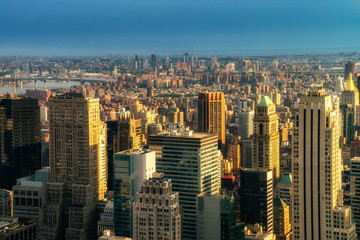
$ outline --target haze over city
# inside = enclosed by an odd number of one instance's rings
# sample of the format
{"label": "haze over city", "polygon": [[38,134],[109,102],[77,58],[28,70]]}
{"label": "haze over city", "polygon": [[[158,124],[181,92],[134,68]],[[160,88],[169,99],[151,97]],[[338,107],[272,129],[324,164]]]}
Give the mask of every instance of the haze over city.
{"label": "haze over city", "polygon": [[360,49],[358,41],[360,34],[358,26],[360,19],[360,3],[355,0],[343,0],[294,1],[274,0],[236,1],[232,0],[220,1],[215,0],[205,1],[175,1],[155,0],[151,1],[139,0],[129,1],[107,0],[103,1],[87,0],[56,0],[52,1],[40,0],[0,1],[0,20],[1,26],[0,55],[95,55],[118,54],[147,54],[154,52],[161,54],[179,54],[185,52],[193,52],[198,54],[253,55],[325,53],[356,51]]}

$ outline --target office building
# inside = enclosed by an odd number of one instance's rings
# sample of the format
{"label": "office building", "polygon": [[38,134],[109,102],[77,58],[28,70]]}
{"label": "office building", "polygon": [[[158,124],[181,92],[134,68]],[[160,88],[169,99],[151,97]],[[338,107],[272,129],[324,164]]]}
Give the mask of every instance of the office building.
{"label": "office building", "polygon": [[151,62],[151,67],[153,68],[157,67],[158,63],[157,57],[155,53],[154,53],[152,54],[151,55],[151,59],[150,64]]}
{"label": "office building", "polygon": [[108,165],[107,166],[108,161],[107,156],[107,126],[104,122],[100,122],[100,132],[99,149],[98,176],[99,180],[98,191],[98,200],[103,200],[107,191]]}
{"label": "office building", "polygon": [[263,229],[261,225],[257,223],[258,224],[250,224],[245,226],[245,240],[274,240],[274,236],[275,237],[273,233],[269,233],[265,231],[263,231]]}
{"label": "office building", "polygon": [[345,65],[345,69],[344,73],[345,79],[346,81],[349,77],[351,73],[353,77],[354,75],[355,77],[356,71],[356,64],[352,62],[348,61],[350,62],[346,62]]}
{"label": "office building", "polygon": [[35,220],[31,219],[8,218],[7,218],[3,218],[0,222],[0,240],[26,240],[24,239],[33,240],[37,240],[39,239],[39,235],[37,230],[38,226],[37,222]]}
{"label": "office building", "polygon": [[36,173],[30,176],[18,179],[16,185],[12,186],[13,194],[13,215],[14,217],[34,219],[40,219],[40,215],[42,206],[45,201],[45,185],[49,178],[49,168],[43,168],[34,172]]}
{"label": "office building", "polygon": [[352,212],[353,220],[356,226],[356,231],[358,236],[360,236],[360,197],[358,193],[360,190],[360,157],[356,157],[352,159],[351,158],[350,169],[350,191],[351,201],[350,199],[351,204],[351,208]]}
{"label": "office building", "polygon": [[234,197],[217,195],[207,195],[203,194],[197,196],[197,240],[240,240],[245,238],[245,223],[237,223],[235,218],[234,211]]}
{"label": "office building", "polygon": [[107,128],[107,150],[108,164],[108,168],[107,172],[108,174],[107,187],[108,191],[112,191],[113,189],[113,156],[115,152],[114,151],[114,138],[118,131],[118,120],[113,120],[115,121],[108,121],[106,122]]}
{"label": "office building", "polygon": [[11,217],[13,214],[13,195],[12,191],[7,190],[3,189],[0,189],[0,217]]}
{"label": "office building", "polygon": [[240,171],[240,185],[237,198],[240,209],[240,220],[246,224],[260,224],[263,230],[269,233],[273,233],[273,224],[274,226],[273,217],[273,179],[271,170],[266,170],[244,169]]}
{"label": "office building", "polygon": [[139,119],[135,119],[131,116],[130,112],[124,112],[126,113],[121,113],[119,116],[117,133],[114,137],[113,142],[114,146],[113,144],[114,153],[120,152],[125,150],[134,149],[139,149],[141,143],[140,139],[141,131],[141,120]]}
{"label": "office building", "polygon": [[[326,96],[323,90],[311,92],[300,98],[299,111],[295,117],[292,152],[293,196],[292,202],[293,206],[293,239],[336,239],[340,236],[344,239],[356,239],[355,225],[351,219],[351,211],[350,207],[343,206],[341,183],[341,152],[339,147],[340,129],[339,99],[335,96]],[[335,218],[340,215],[339,219]],[[340,224],[340,219],[343,219]]]}
{"label": "office building", "polygon": [[136,197],[136,193],[140,190],[144,180],[150,178],[156,170],[156,165],[155,152],[147,150],[133,149],[116,153],[114,156],[114,225],[114,232],[117,236],[132,237],[133,227],[133,213],[132,206]]}
{"label": "office building", "polygon": [[41,142],[40,119],[40,109],[38,105],[38,100],[24,97],[18,97],[10,94],[0,98],[0,181],[0,188],[11,190],[12,186],[16,184],[16,179],[34,174],[36,170],[41,168]]}
{"label": "office building", "polygon": [[355,139],[355,130],[354,126],[355,116],[355,109],[349,104],[345,105],[341,105],[340,108],[342,115],[342,137],[345,138],[345,144],[349,146]]}
{"label": "office building", "polygon": [[291,238],[292,231],[291,230],[290,208],[289,207],[282,199],[278,198],[274,198],[274,234],[276,235],[276,239],[279,240],[290,240]]}
{"label": "office building", "polygon": [[150,149],[156,151],[156,166],[158,172],[164,173],[164,177],[172,180],[173,191],[178,192],[180,201],[183,208],[183,239],[196,239],[196,197],[200,194],[218,194],[221,182],[220,165],[220,153],[218,149],[218,138],[216,134],[200,133],[193,133],[192,131],[178,132],[171,132],[173,133],[166,132],[156,135],[149,136],[149,141]]}
{"label": "office building", "polygon": [[113,232],[114,232],[114,202],[111,200],[107,202],[103,210],[104,211],[100,213],[100,218],[97,222],[97,230],[98,236],[102,236],[106,230]]}
{"label": "office building", "polygon": [[350,105],[349,108],[351,107],[353,110],[354,111],[353,116],[353,121],[354,125],[356,123],[356,119],[357,113],[356,114],[357,107],[359,104],[359,92],[354,83],[352,78],[352,74],[350,74],[349,77],[348,81],[346,83],[345,89],[342,91],[340,100],[340,104],[343,105],[347,106]]}
{"label": "office building", "polygon": [[217,134],[220,145],[225,145],[225,100],[224,93],[218,92],[209,93],[207,92],[200,92],[198,96],[198,132],[213,133]]}
{"label": "office building", "polygon": [[135,119],[131,116],[130,112],[123,112],[119,114],[119,119],[114,121],[107,121],[107,146],[108,168],[108,190],[113,190],[113,157],[115,153],[131,149],[139,149],[141,146],[141,119]]}
{"label": "office building", "polygon": [[252,149],[252,168],[259,169],[269,169],[273,171],[273,179],[275,184],[279,180],[280,176],[280,161],[279,150],[280,138],[278,128],[278,116],[276,112],[276,105],[271,101],[269,97],[265,96],[261,100],[257,106],[255,111],[254,122],[254,132],[251,137]]}
{"label": "office building", "polygon": [[250,110],[240,110],[238,113],[238,121],[239,135],[241,138],[241,140],[249,140],[251,136],[253,133],[254,128],[253,127],[254,111]]}
{"label": "office building", "polygon": [[170,179],[165,179],[163,173],[153,173],[152,178],[144,181],[141,190],[136,195],[136,201],[133,205],[133,238],[138,240],[157,239],[165,239],[180,240],[182,239],[181,222],[181,211],[179,203],[179,194],[172,191],[172,183]]}
{"label": "office building", "polygon": [[276,187],[276,194],[274,194],[276,198],[279,198],[285,202],[289,207],[290,216],[290,220],[291,222],[292,212],[292,176],[290,173],[286,173]]}
{"label": "office building", "polygon": [[68,93],[55,96],[49,99],[50,145],[50,178],[46,185],[47,195],[40,221],[40,229],[43,238],[48,239],[86,240],[91,239],[95,239],[96,235],[96,206],[99,195],[99,167],[101,124],[100,117],[99,100],[87,97],[80,93]]}

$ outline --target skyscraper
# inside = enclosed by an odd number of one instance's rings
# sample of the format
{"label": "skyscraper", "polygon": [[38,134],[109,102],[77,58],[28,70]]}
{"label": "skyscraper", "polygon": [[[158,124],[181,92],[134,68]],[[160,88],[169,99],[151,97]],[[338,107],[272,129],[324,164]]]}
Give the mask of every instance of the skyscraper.
{"label": "skyscraper", "polygon": [[[346,83],[345,89],[341,92],[341,96],[340,101],[341,106],[346,106],[347,111],[348,110],[352,107],[353,115],[353,123],[354,125],[357,121],[356,119],[359,102],[359,92],[354,83],[352,78],[352,74],[350,73],[348,81]],[[345,112],[343,110],[343,116],[348,118],[350,116]],[[344,121],[346,121],[345,118]]]}
{"label": "skyscraper", "polygon": [[250,139],[250,138],[253,133],[254,128],[253,125],[254,111],[250,110],[240,110],[238,113],[238,121],[239,131],[239,135],[241,138],[241,140],[246,140]]}
{"label": "skyscraper", "polygon": [[0,177],[0,188],[11,190],[12,186],[16,184],[16,179],[28,176],[34,174],[36,170],[41,168],[41,142],[40,119],[40,109],[38,105],[38,100],[25,97],[19,97],[12,95],[7,95],[7,96],[0,98]]}
{"label": "skyscraper", "polygon": [[354,142],[355,137],[355,133],[354,122],[355,115],[354,113],[355,109],[349,104],[345,105],[341,105],[340,108],[340,109],[342,113],[342,130],[343,128],[342,136],[345,138],[346,142],[344,142],[348,145],[350,145],[353,140]]}
{"label": "skyscraper", "polygon": [[114,196],[114,231],[117,236],[127,237],[131,237],[133,232],[133,204],[136,197],[136,193],[140,190],[144,180],[150,178],[156,170],[155,159],[155,152],[146,150],[132,149],[120,152],[119,152],[114,155]]}
{"label": "skyscraper", "polygon": [[269,233],[273,233],[273,184],[272,170],[268,169],[259,170],[251,169],[242,169],[240,172],[240,185],[238,193],[238,202],[240,209],[240,220],[246,224],[254,224],[259,223],[265,231]]}
{"label": "skyscraper", "polygon": [[350,62],[346,62],[345,65],[345,72],[344,70],[345,80],[347,80],[348,79],[350,74],[353,74],[351,75],[355,76],[356,70],[356,64],[352,62],[348,61]]}
{"label": "skyscraper", "polygon": [[339,108],[339,98],[325,95],[323,90],[308,93],[306,96],[301,97],[299,107],[299,112],[295,117],[292,152],[293,169],[293,219],[294,239],[335,239],[340,236],[344,239],[356,239],[355,226],[351,219],[351,211],[350,207],[343,206],[341,183],[341,152],[339,148],[340,127]]}
{"label": "skyscraper", "polygon": [[360,157],[356,157],[352,159],[351,158],[350,169],[350,189],[351,203],[351,207],[353,215],[353,220],[356,225],[356,231],[359,237],[360,233],[360,197],[358,193],[360,192]]}
{"label": "skyscraper", "polygon": [[151,55],[151,67],[154,68],[158,65],[157,58],[156,54],[154,53],[152,54]]}
{"label": "skyscraper", "polygon": [[139,149],[140,147],[141,123],[141,119],[134,119],[128,111],[124,113],[120,113],[118,120],[112,121],[107,121],[107,145],[108,167],[108,189],[113,191],[113,156],[115,153],[131,149]]}
{"label": "skyscraper", "polygon": [[121,113],[119,117],[118,124],[118,128],[117,133],[114,137],[113,142],[114,146],[113,148],[115,153],[126,150],[131,149],[139,149],[140,147],[141,124],[141,120],[139,119],[135,119],[131,116],[130,112],[125,112],[127,113]]}
{"label": "skyscraper", "polygon": [[140,191],[136,195],[136,203],[133,204],[133,238],[138,240],[155,239],[162,239],[181,240],[182,233],[181,228],[181,212],[179,202],[179,194],[172,191],[172,184],[170,179],[165,179],[162,173],[153,173],[152,178],[145,180]]}
{"label": "skyscraper", "polygon": [[100,131],[99,152],[98,173],[99,180],[98,193],[98,198],[99,200],[103,200],[107,191],[108,168],[108,163],[106,147],[107,147],[107,126],[104,122],[100,122]]}
{"label": "skyscraper", "polygon": [[219,195],[208,195],[202,194],[197,197],[197,240],[240,240],[245,239],[245,234],[244,230],[245,226],[244,223],[237,223],[235,218],[234,211],[234,197]]}
{"label": "skyscraper", "polygon": [[218,135],[219,142],[223,145],[225,144],[225,100],[224,93],[218,92],[209,93],[207,92],[201,92],[198,96],[198,132],[214,133]]}
{"label": "skyscraper", "polygon": [[196,196],[203,193],[210,194],[218,194],[220,187],[220,153],[218,149],[218,139],[216,134],[196,133],[189,131],[187,132],[169,133],[165,132],[158,135],[153,135],[149,137],[149,141],[150,149],[156,151],[156,167],[158,172],[164,173],[164,177],[172,180],[173,191],[178,192],[180,201],[183,208],[183,239],[196,239]]}
{"label": "skyscraper", "polygon": [[96,205],[99,195],[99,166],[101,146],[100,139],[100,117],[99,100],[86,97],[82,94],[76,93],[67,93],[52,97],[49,101],[50,143],[50,179],[47,183],[46,187],[47,195],[44,208],[41,217],[41,227],[42,237],[46,239],[71,239],[84,240],[96,238],[96,222],[95,215]]}
{"label": "skyscraper", "polygon": [[261,100],[257,106],[254,118],[254,132],[251,137],[252,149],[252,168],[259,169],[269,169],[273,171],[273,179],[275,184],[280,177],[280,161],[279,150],[280,138],[278,130],[278,116],[276,112],[276,105],[271,101],[269,97],[265,96]]}

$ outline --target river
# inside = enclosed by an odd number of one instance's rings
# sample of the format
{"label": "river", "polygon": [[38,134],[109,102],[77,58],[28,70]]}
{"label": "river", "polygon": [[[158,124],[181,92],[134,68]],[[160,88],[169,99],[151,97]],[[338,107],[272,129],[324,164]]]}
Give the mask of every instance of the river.
{"label": "river", "polygon": [[[69,88],[71,87],[80,85],[82,83],[75,81],[65,82],[47,81],[46,86],[47,84],[47,89],[50,89]],[[4,87],[0,87],[0,94],[14,93],[14,87],[12,86],[8,86]],[[23,92],[25,93],[27,89],[35,89],[35,86],[34,81],[30,81],[32,82],[28,82],[25,84],[23,84]],[[39,80],[37,80],[37,89],[44,89],[44,82]],[[17,86],[17,94],[20,94],[20,86]]]}

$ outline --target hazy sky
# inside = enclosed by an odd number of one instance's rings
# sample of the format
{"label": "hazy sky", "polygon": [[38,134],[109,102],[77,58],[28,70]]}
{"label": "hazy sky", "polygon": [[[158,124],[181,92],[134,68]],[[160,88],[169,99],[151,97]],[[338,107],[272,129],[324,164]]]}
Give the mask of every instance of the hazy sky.
{"label": "hazy sky", "polygon": [[0,0],[0,55],[85,55],[150,53],[155,52],[162,54],[188,52],[218,54],[254,54],[273,53],[327,51],[360,49],[360,0],[209,0],[54,0]]}

